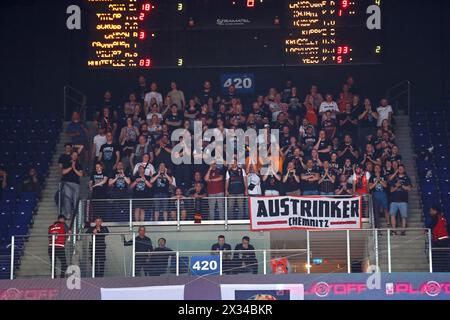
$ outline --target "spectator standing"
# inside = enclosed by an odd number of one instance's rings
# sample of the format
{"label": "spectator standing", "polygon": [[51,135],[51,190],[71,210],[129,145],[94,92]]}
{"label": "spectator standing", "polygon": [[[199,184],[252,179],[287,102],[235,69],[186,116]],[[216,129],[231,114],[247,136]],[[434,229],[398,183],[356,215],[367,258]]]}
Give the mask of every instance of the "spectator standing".
{"label": "spectator standing", "polygon": [[170,186],[173,182],[173,178],[169,175],[166,167],[164,163],[160,163],[157,173],[154,174],[150,181],[153,186],[153,198],[155,198],[154,205],[154,220],[157,221],[159,220],[159,213],[162,212],[164,221],[168,221],[168,199],[170,196]]}
{"label": "spectator standing", "polygon": [[106,133],[105,132],[105,127],[104,129],[103,125],[100,125],[99,124],[97,136],[96,134],[93,139],[92,156],[94,162],[97,162],[99,158],[100,152],[101,147],[105,144],[107,143]]}
{"label": "spectator standing", "polygon": [[270,165],[268,169],[268,174],[267,174],[262,177],[264,194],[266,196],[277,196],[281,195],[281,185],[282,177],[280,173],[275,171],[273,165]]}
{"label": "spectator standing", "polygon": [[[89,234],[93,234],[93,237],[95,237],[95,248],[94,245],[94,241],[91,243],[90,248],[91,253],[90,256],[92,260],[93,256],[95,260],[94,267],[94,277],[100,277],[100,278],[104,276],[106,257],[106,237],[109,233],[109,229],[102,225],[104,220],[100,217],[95,218],[95,226],[89,227],[86,233]],[[94,247],[95,249],[95,256],[94,253]]]}
{"label": "spectator standing", "polygon": [[111,208],[112,215],[113,221],[115,221],[125,219],[124,213],[128,214],[129,210],[129,200],[130,196],[129,187],[131,184],[131,178],[132,176],[129,170],[124,168],[123,162],[118,162],[116,169],[109,177],[108,184],[110,188],[110,198],[115,199],[112,202],[113,208]]}
{"label": "spectator standing", "polygon": [[320,195],[327,196],[329,196],[334,195],[335,189],[336,176],[333,171],[330,167],[329,165],[329,161],[324,161],[323,163],[323,167],[320,173],[320,178],[318,182],[319,186]]}
{"label": "spectator standing", "polygon": [[185,97],[183,91],[179,90],[178,90],[176,82],[171,82],[170,88],[171,86],[171,91],[166,95],[169,97],[170,97],[172,103],[177,105],[179,111],[184,111],[185,106],[186,104]]}
{"label": "spectator standing", "polygon": [[244,196],[248,196],[248,183],[245,170],[241,168],[237,165],[236,159],[233,159],[231,164],[226,173],[225,192],[225,196],[230,197],[228,200],[228,214],[232,214],[234,210],[235,206],[237,206],[239,211],[237,216],[242,220],[244,216]]}
{"label": "spectator standing", "polygon": [[390,227],[388,201],[387,195],[388,183],[387,178],[382,174],[382,170],[380,165],[376,165],[374,168],[374,175],[370,178],[369,183],[369,188],[372,192],[372,196],[374,209],[373,211],[375,224],[376,229],[380,227],[379,219],[381,214],[385,217],[388,227]]}
{"label": "spectator standing", "polygon": [[148,110],[152,103],[152,101],[156,102],[160,108],[162,107],[163,103],[163,98],[161,94],[162,93],[157,92],[157,85],[154,81],[150,86],[150,90],[151,91],[146,94],[144,99],[145,113],[148,113]]}
{"label": "spectator standing", "polygon": [[335,192],[336,195],[345,196],[351,195],[353,194],[352,185],[348,183],[348,178],[346,175],[342,174],[339,179],[339,183]]}
{"label": "spectator standing", "polygon": [[377,125],[378,113],[374,109],[370,100],[366,98],[363,106],[358,107],[355,111],[358,116],[358,126],[359,130],[358,137],[358,144],[365,144],[369,139],[369,138],[375,134],[376,126]]}
{"label": "spectator standing", "polygon": [[87,138],[88,130],[84,124],[80,120],[80,114],[77,112],[73,112],[71,121],[68,126],[66,130],[66,134],[71,138],[72,145],[80,155],[81,155],[87,143]]}
{"label": "spectator standing", "polygon": [[[37,177],[37,172],[35,168],[30,168],[28,174],[25,178],[22,184],[21,188],[21,192],[31,192],[35,193],[38,198],[40,197],[41,189],[41,183],[38,176]],[[6,182],[6,178],[3,180]],[[6,183],[5,185],[6,188]],[[1,175],[1,171],[0,174]]]}
{"label": "spectator standing", "polygon": [[[407,233],[403,230],[407,228],[408,206],[408,194],[412,189],[411,179],[407,176],[404,165],[398,165],[398,172],[391,182],[390,207],[390,211],[392,228],[395,229],[397,225],[397,221],[396,218],[398,210],[401,216],[401,224],[402,228],[401,235],[405,235]],[[396,234],[396,230],[391,233]]]}
{"label": "spectator standing", "polygon": [[258,270],[258,263],[256,257],[255,250],[254,246],[249,243],[251,239],[247,236],[242,237],[242,243],[236,245],[234,250],[233,261],[235,267],[234,271],[237,273],[246,273],[250,272],[253,274],[257,274]]}
{"label": "spectator standing", "polygon": [[338,112],[339,114],[339,109],[337,103],[333,100],[333,96],[331,94],[327,94],[326,96],[326,100],[322,102],[319,109],[319,113],[321,117],[321,121],[325,119],[325,113],[328,111],[332,112],[331,113],[331,117],[332,119],[336,119]]}
{"label": "spectator standing", "polygon": [[309,106],[313,108],[312,109],[318,111],[323,101],[323,99],[322,95],[318,92],[318,88],[316,85],[312,85],[310,91],[310,92],[306,97],[304,103],[305,107],[308,108]]}
{"label": "spectator standing", "polygon": [[70,218],[74,212],[78,202],[80,187],[80,179],[83,175],[83,170],[78,160],[78,154],[76,151],[72,151],[70,161],[65,161],[62,165],[62,176],[61,180],[62,184],[63,202],[63,212],[66,217]]}
{"label": "spectator standing", "polygon": [[[149,266],[150,260],[150,255],[153,250],[152,242],[150,238],[146,236],[146,230],[144,226],[140,226],[138,230],[138,234],[135,238],[134,242],[135,246],[135,276],[140,276],[141,271],[143,271],[145,277],[146,276],[150,275],[150,270]],[[133,240],[126,241],[125,237],[126,236],[122,235],[124,246],[133,246]]]}
{"label": "spectator standing", "polygon": [[300,179],[298,175],[297,174],[294,162],[290,161],[292,162],[289,162],[286,169],[286,173],[283,178],[284,190],[287,196],[300,196]]}
{"label": "spectator standing", "polygon": [[138,84],[135,91],[137,95],[139,103],[142,105],[144,105],[144,101],[145,97],[148,92],[146,79],[145,77],[141,75],[138,79]]}
{"label": "spectator standing", "polygon": [[166,247],[166,239],[161,237],[158,241],[158,245],[151,254],[150,265],[150,274],[153,276],[159,276],[166,273],[168,269],[171,258],[175,258],[175,256],[172,249]]}
{"label": "spectator standing", "polygon": [[216,161],[212,161],[212,162],[204,178],[206,185],[208,195],[209,219],[211,220],[215,220],[215,213],[216,205],[218,210],[219,216],[219,220],[224,220],[224,205],[225,201],[224,197],[225,193],[224,184],[225,179],[222,171],[218,169]]}
{"label": "spectator standing", "polygon": [[[133,172],[137,170],[136,165],[144,161],[143,160],[143,159],[146,154],[149,156],[149,160],[150,164],[153,160],[153,152],[152,152],[150,144],[147,138],[143,135],[141,135],[138,139],[138,143],[135,148],[130,157],[130,168],[134,168]],[[154,173],[153,171],[151,175]]]}
{"label": "spectator standing", "polygon": [[138,222],[145,222],[145,207],[150,207],[150,202],[146,202],[146,201],[142,199],[149,199],[151,196],[151,191],[152,185],[150,182],[151,178],[145,174],[145,167],[141,166],[138,170],[138,173],[134,180],[131,184],[131,189],[133,189],[133,201],[135,221]]}
{"label": "spectator standing", "polygon": [[113,135],[110,131],[106,135],[107,142],[100,147],[99,158],[98,160],[103,163],[105,172],[109,176],[111,176],[116,168],[118,163],[120,160],[120,149],[118,145],[114,143],[113,139]]}
{"label": "spectator standing", "polygon": [[249,196],[262,196],[261,180],[260,176],[259,176],[255,165],[253,164],[249,164],[248,167],[247,184],[248,182],[248,192]]}
{"label": "spectator standing", "polygon": [[354,171],[354,173],[350,178],[350,182],[353,186],[353,193],[359,195],[365,195],[369,193],[369,181],[371,176],[370,172],[366,171],[363,165],[358,165]]}
{"label": "spectator standing", "polygon": [[303,173],[301,174],[302,188],[302,192],[304,196],[312,196],[319,195],[318,187],[318,183],[319,179],[320,179],[318,170],[314,168],[313,161],[312,159],[308,159]]}
{"label": "spectator standing", "polygon": [[[54,261],[55,269],[56,271],[56,261],[59,260],[61,265],[60,270],[60,277],[64,279],[67,268],[67,264],[65,246],[69,232],[68,228],[65,222],[66,220],[64,215],[59,215],[57,221],[48,228],[49,240],[48,249],[48,253],[50,260],[50,264],[54,263],[53,262],[53,251],[55,257]],[[52,249],[54,244],[54,250]]]}
{"label": "spectator standing", "polygon": [[144,167],[146,177],[147,176],[153,176],[155,173],[155,169],[153,165],[151,163],[151,158],[150,154],[147,153],[143,155],[142,160],[141,162],[137,163],[134,167],[133,171],[133,175],[139,174],[138,173],[138,171],[140,167]]}
{"label": "spectator standing", "polygon": [[432,235],[432,250],[433,272],[450,272],[450,240],[449,236],[450,232],[448,223],[444,215],[441,211],[438,206],[434,206],[430,208],[429,214],[430,216],[426,225],[427,228],[431,229]]}

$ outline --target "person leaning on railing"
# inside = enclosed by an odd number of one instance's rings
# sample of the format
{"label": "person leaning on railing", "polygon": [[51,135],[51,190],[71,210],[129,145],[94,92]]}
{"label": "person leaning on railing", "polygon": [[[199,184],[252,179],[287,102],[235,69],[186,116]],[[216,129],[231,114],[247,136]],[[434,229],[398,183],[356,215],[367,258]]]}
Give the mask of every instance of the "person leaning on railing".
{"label": "person leaning on railing", "polygon": [[[139,276],[142,269],[145,276],[150,275],[150,254],[153,250],[152,242],[150,238],[146,236],[146,230],[144,226],[140,226],[138,230],[138,234],[134,240],[135,246],[135,275]],[[126,241],[125,236],[126,235],[122,235],[124,246],[133,246],[133,240]]]}
{"label": "person leaning on railing", "polygon": [[211,254],[214,255],[218,254],[221,250],[222,254],[222,267],[223,273],[227,274],[231,273],[233,265],[232,260],[231,247],[232,246],[225,242],[225,236],[223,235],[219,235],[218,238],[218,242],[212,245],[211,250]]}
{"label": "person leaning on railing", "polygon": [[[57,221],[49,227],[48,231],[49,237],[48,252],[51,264],[55,263],[55,271],[56,269],[56,259],[60,260],[61,266],[60,277],[64,278],[67,268],[67,262],[66,257],[65,246],[69,232],[69,228],[66,223],[66,219],[64,215],[59,215]],[[55,258],[53,261],[53,253]]]}
{"label": "person leaning on railing", "polygon": [[103,277],[104,275],[106,256],[106,241],[105,237],[109,232],[109,228],[102,226],[103,220],[100,216],[95,219],[95,226],[89,227],[86,233],[95,235],[95,248],[92,241],[90,245],[90,251],[91,253],[90,256],[93,260],[95,252],[95,277]]}

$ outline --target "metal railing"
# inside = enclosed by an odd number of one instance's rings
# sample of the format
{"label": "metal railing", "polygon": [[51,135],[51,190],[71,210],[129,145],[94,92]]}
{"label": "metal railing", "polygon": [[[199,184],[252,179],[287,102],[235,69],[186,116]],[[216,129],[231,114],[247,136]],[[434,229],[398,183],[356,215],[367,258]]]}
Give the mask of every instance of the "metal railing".
{"label": "metal railing", "polygon": [[[223,225],[226,230],[228,225],[245,224],[250,224],[249,207],[248,203],[249,197],[206,197],[201,199],[197,199],[186,197],[180,199],[171,198],[127,199],[102,199],[80,200],[79,204],[78,219],[87,224],[92,224],[97,216],[102,218],[106,226],[119,226],[128,225],[131,231],[133,226],[144,225],[173,226],[178,230],[185,225],[203,224],[210,225]],[[370,195],[364,195],[362,202],[362,221],[372,227],[374,226],[373,221],[372,207]],[[333,196],[337,198],[342,198],[342,196]]]}
{"label": "metal railing", "polygon": [[390,102],[391,103],[393,104],[394,110],[398,110],[402,99],[406,99],[405,103],[406,103],[406,111],[408,115],[411,113],[411,83],[409,80],[405,80],[398,83],[389,89],[387,90],[386,95]]}
{"label": "metal railing", "polygon": [[71,86],[67,85],[63,87],[63,100],[64,110],[63,108],[64,121],[69,120],[66,115],[70,112],[76,110],[80,112],[81,118],[84,121],[86,121],[86,108],[87,98],[86,94],[75,88]]}
{"label": "metal railing", "polygon": [[[222,275],[248,273],[257,274],[300,273],[304,274],[351,273],[373,272],[374,268],[382,272],[434,272],[433,266],[441,271],[449,257],[449,249],[431,248],[430,229],[407,229],[408,236],[396,235],[392,234],[393,230],[383,229],[364,229],[360,230],[316,231],[300,231],[295,249],[284,249],[272,248],[268,249],[215,251],[207,250],[212,243],[197,242],[198,250],[174,250],[165,247],[151,248],[148,240],[137,237],[137,232],[121,233],[67,235],[64,249],[60,246],[61,242],[56,235],[33,236],[32,242],[29,237],[15,236],[11,237],[10,258],[10,279],[35,277],[54,278],[66,276],[66,269],[69,265],[71,270],[78,269],[81,277],[129,277],[169,275],[173,276],[188,275],[200,276],[213,274]],[[20,254],[29,248],[33,246],[34,255],[22,261]],[[377,238],[379,246],[373,247],[373,235]],[[76,246],[72,246],[72,238],[77,238]],[[174,245],[173,241],[166,246]]]}

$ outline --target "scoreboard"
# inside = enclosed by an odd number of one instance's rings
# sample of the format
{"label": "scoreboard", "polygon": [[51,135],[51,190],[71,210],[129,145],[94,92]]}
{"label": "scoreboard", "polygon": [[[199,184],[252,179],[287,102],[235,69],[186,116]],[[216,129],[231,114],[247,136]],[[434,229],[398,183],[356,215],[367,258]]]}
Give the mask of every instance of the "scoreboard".
{"label": "scoreboard", "polygon": [[89,29],[88,56],[87,67],[92,68],[169,68],[228,66],[283,66],[373,64],[381,63],[383,54],[383,30],[368,28],[367,21],[370,16],[369,6],[381,7],[381,0],[86,0]]}

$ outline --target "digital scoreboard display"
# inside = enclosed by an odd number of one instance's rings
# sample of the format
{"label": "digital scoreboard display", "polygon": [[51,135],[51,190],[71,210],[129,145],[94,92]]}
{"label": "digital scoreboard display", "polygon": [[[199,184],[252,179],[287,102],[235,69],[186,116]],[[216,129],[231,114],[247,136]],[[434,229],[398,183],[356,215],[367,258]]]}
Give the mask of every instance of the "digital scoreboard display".
{"label": "digital scoreboard display", "polygon": [[368,8],[372,6],[381,6],[381,0],[196,0],[85,0],[87,5],[89,30],[88,57],[87,66],[93,68],[168,68],[230,66],[283,66],[373,64],[381,63],[383,52],[383,31],[378,29],[370,29],[367,24],[370,14]]}

